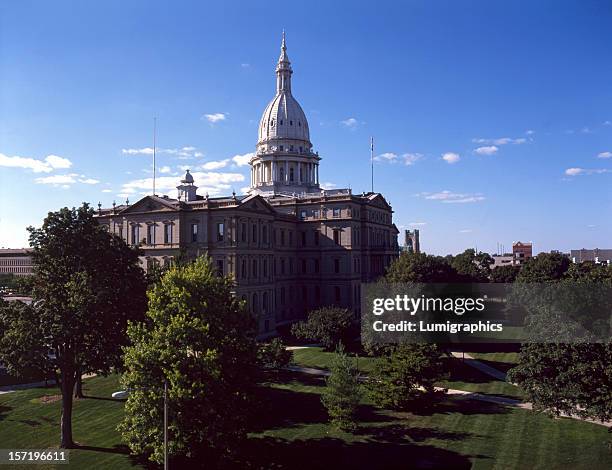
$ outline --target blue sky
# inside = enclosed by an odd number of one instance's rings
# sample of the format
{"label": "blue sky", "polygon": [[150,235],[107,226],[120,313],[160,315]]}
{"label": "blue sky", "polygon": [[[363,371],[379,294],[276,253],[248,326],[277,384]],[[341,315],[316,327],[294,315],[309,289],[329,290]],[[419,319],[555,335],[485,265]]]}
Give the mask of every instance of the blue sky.
{"label": "blue sky", "polygon": [[320,181],[360,192],[370,187],[369,136],[375,137],[375,190],[383,192],[394,208],[398,228],[420,228],[423,250],[438,254],[456,253],[472,246],[493,253],[500,242],[509,248],[513,240],[532,241],[536,251],[589,247],[612,248],[612,3],[604,1],[541,1],[285,2],[192,2],[111,1],[101,2],[2,2],[0,15],[0,246],[15,247],[26,245],[25,225],[39,225],[48,211],[85,202],[110,206],[113,200],[136,200],[149,189],[153,116],[157,116],[160,186],[169,190],[187,166],[199,175],[200,194],[228,194],[249,184],[245,155],[254,150],[259,118],[275,89],[274,71],[282,29],[286,29],[288,52],[294,69],[293,92],[308,116],[313,144],[323,158]]}

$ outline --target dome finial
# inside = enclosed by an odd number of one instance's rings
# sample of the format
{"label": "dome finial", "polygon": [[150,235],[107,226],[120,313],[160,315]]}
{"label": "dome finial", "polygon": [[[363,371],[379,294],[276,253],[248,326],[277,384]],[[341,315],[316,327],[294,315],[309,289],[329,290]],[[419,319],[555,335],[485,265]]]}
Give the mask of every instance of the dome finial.
{"label": "dome finial", "polygon": [[282,38],[281,49],[284,51],[286,51],[286,44],[285,35],[285,31],[283,28],[282,33]]}

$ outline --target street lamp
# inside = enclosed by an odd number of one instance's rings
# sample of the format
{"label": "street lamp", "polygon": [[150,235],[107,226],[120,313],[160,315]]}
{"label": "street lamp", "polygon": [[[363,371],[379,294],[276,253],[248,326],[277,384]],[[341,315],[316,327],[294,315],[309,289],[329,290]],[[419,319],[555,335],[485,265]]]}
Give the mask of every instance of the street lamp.
{"label": "street lamp", "polygon": [[[164,437],[164,470],[169,470],[168,457],[168,410],[167,397],[168,387],[167,380],[164,380],[164,408],[163,415]],[[125,390],[117,391],[112,393],[110,397],[118,399],[123,399],[127,398],[131,390],[147,390],[150,388],[136,388]]]}

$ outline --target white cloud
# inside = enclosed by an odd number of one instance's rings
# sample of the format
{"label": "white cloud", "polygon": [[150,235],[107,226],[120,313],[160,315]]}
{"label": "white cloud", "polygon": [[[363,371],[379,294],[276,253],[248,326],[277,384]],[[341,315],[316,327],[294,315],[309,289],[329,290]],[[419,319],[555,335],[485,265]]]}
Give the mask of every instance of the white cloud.
{"label": "white cloud", "polygon": [[[497,145],[497,146],[501,145],[514,144],[523,144],[527,142],[527,139],[523,138],[514,138],[505,137],[501,138],[489,139],[482,138],[478,138],[472,139],[472,142],[482,144]],[[533,131],[527,131],[526,134],[531,135],[535,132]]]}
{"label": "white cloud", "polygon": [[603,122],[603,125],[606,126],[612,126],[612,121],[607,120]]}
{"label": "white cloud", "polygon": [[434,193],[424,192],[417,195],[426,199],[438,201],[444,203],[472,203],[482,201],[486,199],[481,193],[468,194],[466,193],[455,193],[445,190],[440,192]]}
{"label": "white cloud", "polygon": [[71,167],[73,163],[69,159],[55,155],[49,155],[45,158],[45,162],[54,169],[67,169]]}
{"label": "white cloud", "polygon": [[535,134],[535,131],[530,129],[531,130],[528,130],[524,133],[527,135],[531,136]]}
{"label": "white cloud", "polygon": [[495,154],[499,150],[497,146],[493,145],[489,146],[485,146],[479,147],[474,150],[474,152],[480,155],[491,155]]}
{"label": "white cloud", "polygon": [[102,192],[105,193],[111,193],[112,191],[111,189],[105,188],[107,189],[103,189]]}
{"label": "white cloud", "polygon": [[250,64],[248,63],[241,63],[241,67],[244,68],[249,68],[250,66]]}
{"label": "white cloud", "polygon": [[609,151],[605,151],[598,154],[597,157],[603,159],[612,158],[612,152]]}
{"label": "white cloud", "polygon": [[[203,153],[197,151],[196,147],[190,146],[186,146],[179,148],[156,148],[154,152],[158,155],[172,155],[176,156],[180,159],[190,159],[196,157],[202,157]],[[153,147],[144,147],[142,148],[124,148],[121,152],[125,155],[145,155],[149,156],[153,155],[154,151]]]}
{"label": "white cloud", "polygon": [[57,169],[66,169],[71,167],[72,163],[69,159],[55,155],[49,155],[42,160],[26,157],[14,156],[10,156],[0,153],[0,167],[6,167],[27,169],[31,170],[35,173],[49,173]]}
{"label": "white cloud", "polygon": [[320,184],[320,187],[325,190],[329,190],[337,188],[337,184],[329,182],[325,182]]}
{"label": "white cloud", "polygon": [[204,170],[215,170],[220,169],[225,167],[229,164],[230,160],[230,158],[219,161],[211,161],[204,164],[200,167]]}
{"label": "white cloud", "polygon": [[427,225],[427,222],[412,222],[408,224],[411,227],[419,227]]}
{"label": "white cloud", "polygon": [[236,155],[233,157],[231,159],[234,164],[239,167],[248,165],[250,161],[255,155],[253,152],[241,155]]}
{"label": "white cloud", "polygon": [[251,188],[248,186],[247,186],[240,188],[240,190],[241,194],[245,195],[248,194]]}
{"label": "white cloud", "polygon": [[[204,195],[207,191],[210,195],[218,195],[230,192],[234,183],[245,181],[245,176],[238,173],[200,172],[197,171],[192,173],[196,184],[199,188],[199,193]],[[152,178],[144,178],[126,182],[122,187],[118,196],[123,197],[142,192],[150,193],[152,189]],[[166,194],[176,195],[177,178],[173,176],[163,176],[156,179],[156,189],[159,193]]]}
{"label": "white cloud", "polygon": [[459,161],[460,159],[460,155],[456,153],[451,152],[447,152],[442,155],[442,159],[448,163],[453,164]]}
{"label": "white cloud", "polygon": [[228,113],[214,113],[210,114],[204,114],[202,118],[205,119],[211,123],[215,123],[226,120]]}
{"label": "white cloud", "polygon": [[100,182],[101,181],[91,178],[85,178],[83,179],[82,179],[77,180],[81,183],[91,185],[99,184]]}
{"label": "white cloud", "polygon": [[402,162],[407,166],[411,166],[423,157],[423,155],[418,153],[406,153],[399,155],[393,152],[386,152],[374,157],[374,161],[391,163]]}
{"label": "white cloud", "polygon": [[350,117],[346,119],[339,122],[346,127],[352,129],[356,128],[359,124],[359,122],[355,117]]}
{"label": "white cloud", "polygon": [[473,230],[471,229],[463,229],[458,231],[460,232],[458,233],[472,233]]}
{"label": "white cloud", "polygon": [[163,166],[158,169],[158,170],[160,174],[164,174],[169,173],[171,172],[171,168],[168,166]]}
{"label": "white cloud", "polygon": [[43,184],[50,185],[58,187],[67,188],[71,185],[77,183],[85,184],[90,185],[95,185],[100,183],[100,181],[93,178],[89,178],[84,175],[80,175],[75,173],[70,173],[72,174],[55,175],[35,178],[35,184]]}
{"label": "white cloud", "polygon": [[606,169],[588,169],[573,167],[574,168],[569,168],[565,170],[565,175],[570,176],[588,175],[608,173],[612,172],[612,170]]}

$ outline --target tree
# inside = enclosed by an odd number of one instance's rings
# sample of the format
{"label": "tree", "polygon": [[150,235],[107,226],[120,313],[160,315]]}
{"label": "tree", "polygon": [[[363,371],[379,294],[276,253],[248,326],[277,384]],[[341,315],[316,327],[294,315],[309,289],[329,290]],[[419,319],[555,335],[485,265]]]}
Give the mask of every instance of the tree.
{"label": "tree", "polygon": [[30,351],[35,351],[36,362],[42,370],[57,370],[58,383],[62,396],[61,433],[60,446],[64,448],[74,447],[72,428],[72,408],[75,385],[83,372],[109,373],[112,368],[121,364],[121,347],[127,343],[126,328],[129,319],[142,319],[146,304],[144,274],[139,264],[137,252],[126,245],[124,241],[99,225],[88,205],[84,204],[79,208],[65,208],[47,215],[40,229],[29,227],[32,255],[35,267],[33,293],[33,307],[17,309],[11,313],[7,331],[4,336],[0,353],[2,360],[18,371],[30,362]]}
{"label": "tree", "polygon": [[462,279],[463,282],[488,282],[491,271],[490,267],[494,262],[493,258],[488,253],[480,252],[476,253],[475,249],[467,249],[462,253],[454,256],[451,265]]}
{"label": "tree", "polygon": [[568,342],[579,340],[580,332],[572,332],[569,319],[581,320],[579,314],[584,312],[587,320],[595,320],[601,315],[607,332],[604,336],[609,338],[610,288],[612,284],[611,268],[591,263],[571,264],[567,258],[558,254],[541,254],[525,263],[517,280],[523,282],[547,282],[552,299],[545,299],[544,307],[556,307],[563,315],[555,322],[542,313],[544,326],[552,328],[549,337],[568,338],[566,343],[522,344],[517,366],[509,371],[508,378],[519,385],[527,394],[535,409],[557,415],[565,413],[602,421],[612,420],[612,344],[577,342],[573,345]]}
{"label": "tree", "polygon": [[438,256],[429,255],[422,253],[408,253],[404,252],[389,266],[386,277],[388,281],[396,283],[405,283],[409,282],[426,283],[438,283],[455,282],[459,279],[456,270],[450,265],[446,259]]}
{"label": "tree", "polygon": [[356,412],[362,395],[359,380],[359,372],[355,364],[355,360],[347,355],[342,344],[340,342],[330,364],[330,375],[326,380],[326,387],[323,392],[322,397],[322,402],[327,410],[332,424],[338,428],[344,430],[351,431],[355,430],[357,426],[356,419]]}
{"label": "tree", "polygon": [[291,331],[293,335],[300,339],[315,341],[320,342],[326,350],[330,351],[334,349],[340,340],[346,340],[353,323],[353,315],[349,310],[337,307],[323,307],[308,313],[308,317],[306,321],[302,321],[292,326]]}
{"label": "tree", "polygon": [[508,265],[504,265],[495,268],[491,270],[490,278],[491,282],[498,283],[513,283],[516,279],[520,270],[520,266]]}
{"label": "tree", "polygon": [[555,281],[561,279],[570,266],[570,261],[567,257],[557,253],[541,253],[534,257],[530,258],[523,264],[515,282],[527,283],[532,282],[546,282]]}
{"label": "tree", "polygon": [[255,388],[258,369],[254,321],[241,302],[232,295],[233,284],[230,279],[218,276],[217,271],[208,258],[198,258],[194,263],[171,267],[148,293],[149,303],[146,321],[129,325],[128,334],[133,344],[125,349],[125,372],[122,377],[122,383],[130,392],[125,408],[125,417],[120,427],[124,440],[134,453],[147,454],[152,461],[163,462],[163,384],[167,381],[170,419],[170,455],[176,460],[207,461],[207,466],[215,467],[215,460],[228,456],[246,435],[249,414],[254,404],[252,399]]}
{"label": "tree", "polygon": [[444,390],[435,390],[435,383],[443,379],[445,374],[440,351],[435,344],[401,344],[391,349],[376,362],[374,369],[366,384],[371,399],[380,407],[404,410],[418,403],[422,406],[429,406],[440,397],[444,395]]}
{"label": "tree", "polygon": [[19,301],[5,302],[0,299],[0,360],[6,364],[9,374],[26,379],[42,378],[46,379],[50,377],[57,378],[56,370],[49,356],[50,352],[44,332],[44,328],[41,324],[41,318],[36,309],[32,306]]}
{"label": "tree", "polygon": [[293,357],[292,351],[287,350],[286,346],[280,338],[275,338],[268,342],[259,344],[258,349],[258,360],[261,367],[268,370],[278,370],[288,366],[291,362]]}
{"label": "tree", "polygon": [[535,409],[557,415],[564,413],[602,421],[612,420],[612,344],[596,344],[581,343],[577,344],[522,344],[518,365],[509,371],[508,379],[518,384],[527,394]]}

